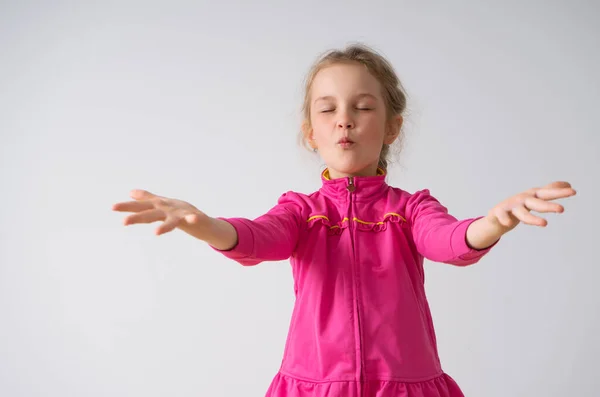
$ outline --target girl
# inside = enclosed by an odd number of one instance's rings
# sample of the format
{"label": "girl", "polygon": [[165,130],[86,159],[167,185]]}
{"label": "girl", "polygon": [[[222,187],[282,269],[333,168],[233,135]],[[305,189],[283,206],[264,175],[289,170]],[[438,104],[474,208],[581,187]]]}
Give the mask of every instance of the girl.
{"label": "girl", "polygon": [[125,218],[125,225],[163,221],[155,231],[158,235],[179,229],[209,244],[217,251],[245,266],[291,258],[296,300],[282,364],[266,393],[273,397],[409,397],[457,397],[463,395],[456,382],[441,369],[432,321],[424,289],[423,259],[463,266],[477,263],[508,232],[521,222],[544,227],[547,221],[529,212],[562,212],[564,207],[551,201],[576,194],[568,182],[556,182],[541,188],[533,188],[503,201],[481,217],[457,220],[425,189],[412,194],[386,183],[389,147],[400,135],[407,98],[389,61],[365,46],[354,45],[342,50],[331,51],[318,60],[308,75],[303,110],[305,120],[302,129],[302,139],[321,156],[328,168],[321,174],[322,188],[309,195],[293,192],[283,194],[271,211],[253,220],[242,218],[212,218],[188,203],[139,190],[132,190],[133,201],[115,204],[113,210],[135,213]]}

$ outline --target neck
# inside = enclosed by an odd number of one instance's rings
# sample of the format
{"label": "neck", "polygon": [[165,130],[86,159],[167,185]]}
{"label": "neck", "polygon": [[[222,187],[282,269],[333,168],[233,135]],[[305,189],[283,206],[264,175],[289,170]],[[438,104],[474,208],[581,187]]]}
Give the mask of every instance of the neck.
{"label": "neck", "polygon": [[352,177],[364,177],[381,175],[381,169],[375,164],[374,164],[356,172],[349,173],[336,170],[332,168],[328,167],[328,174],[330,179],[334,179]]}
{"label": "neck", "polygon": [[367,172],[353,173],[341,173],[329,168],[328,168],[322,173],[322,177],[326,180],[331,181],[343,178],[361,177],[386,176],[386,172],[383,168],[378,168],[373,172],[365,173]]}

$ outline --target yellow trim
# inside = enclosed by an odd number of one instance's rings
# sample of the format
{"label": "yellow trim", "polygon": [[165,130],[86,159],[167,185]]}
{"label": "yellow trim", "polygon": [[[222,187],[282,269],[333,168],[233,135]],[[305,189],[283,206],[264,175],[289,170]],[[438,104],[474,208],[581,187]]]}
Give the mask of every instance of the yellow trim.
{"label": "yellow trim", "polygon": [[326,216],[322,215],[316,215],[311,217],[306,221],[309,222],[314,219],[320,219],[318,218],[327,219],[325,220],[329,221],[329,218]]}
{"label": "yellow trim", "polygon": [[[328,168],[323,171],[322,175],[325,180],[331,180],[329,170]],[[381,176],[386,175],[386,173],[384,169],[378,167],[377,170],[377,176]]]}
{"label": "yellow trim", "polygon": [[[352,221],[368,225],[375,224],[384,224],[384,221],[375,222],[363,221],[358,218],[354,217]],[[406,223],[406,219],[402,216],[396,213],[391,212],[385,214],[383,218],[384,220],[390,216],[397,216]],[[328,217],[324,215],[316,215],[311,217],[306,221],[309,222],[315,219],[324,219],[330,222]],[[342,223],[346,222],[350,219],[346,217],[339,222]],[[341,227],[338,225],[334,225],[329,227],[332,229]]]}
{"label": "yellow trim", "polygon": [[[375,222],[371,222],[363,221],[357,218],[353,218],[353,220],[359,223],[364,224],[382,224],[385,222],[383,221]],[[385,219],[390,216],[396,216],[400,218],[402,220],[406,222],[406,219],[400,215],[396,213],[386,213],[383,218]]]}

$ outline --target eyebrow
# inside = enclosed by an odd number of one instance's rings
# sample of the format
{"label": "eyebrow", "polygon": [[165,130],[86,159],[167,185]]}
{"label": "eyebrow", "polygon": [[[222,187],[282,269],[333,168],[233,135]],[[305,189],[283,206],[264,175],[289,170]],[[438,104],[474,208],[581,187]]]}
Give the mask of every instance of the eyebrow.
{"label": "eyebrow", "polygon": [[[366,97],[371,98],[375,100],[377,100],[377,99],[374,95],[367,93],[362,93],[355,96],[359,99],[365,98]],[[332,100],[336,99],[332,96],[322,96],[317,98],[312,102],[315,103],[320,100]]]}

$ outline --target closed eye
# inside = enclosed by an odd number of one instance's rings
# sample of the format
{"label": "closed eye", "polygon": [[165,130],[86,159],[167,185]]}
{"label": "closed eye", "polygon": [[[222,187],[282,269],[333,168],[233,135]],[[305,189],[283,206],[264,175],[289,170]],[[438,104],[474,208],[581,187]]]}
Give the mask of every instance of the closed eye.
{"label": "closed eye", "polygon": [[[360,111],[369,111],[374,110],[374,108],[364,107],[357,107],[356,109]],[[319,112],[321,113],[329,113],[335,111],[335,109],[324,109]]]}

